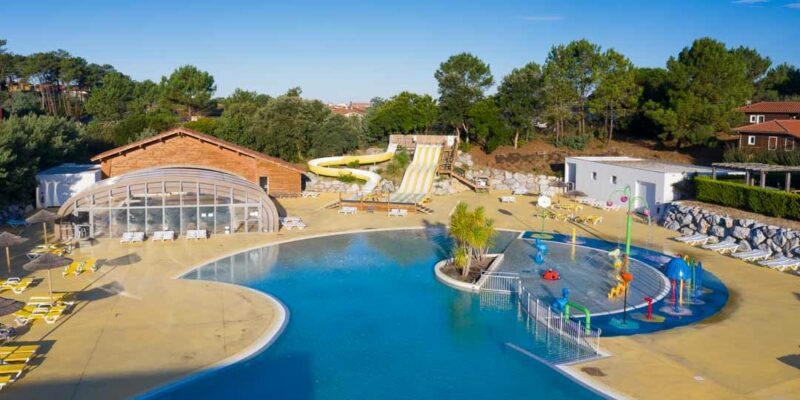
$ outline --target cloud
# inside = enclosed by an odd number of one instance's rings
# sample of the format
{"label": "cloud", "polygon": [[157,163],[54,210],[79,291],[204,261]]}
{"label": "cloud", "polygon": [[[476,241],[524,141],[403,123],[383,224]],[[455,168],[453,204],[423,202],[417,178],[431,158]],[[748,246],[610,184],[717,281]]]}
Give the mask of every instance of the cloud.
{"label": "cloud", "polygon": [[752,4],[765,3],[769,1],[770,0],[736,0],[731,3],[736,4]]}
{"label": "cloud", "polygon": [[563,20],[563,17],[559,16],[521,16],[520,19],[527,21],[539,22],[552,21],[558,21]]}
{"label": "cloud", "polygon": [[789,3],[784,6],[791,9],[800,9],[800,2],[796,2],[794,3]]}

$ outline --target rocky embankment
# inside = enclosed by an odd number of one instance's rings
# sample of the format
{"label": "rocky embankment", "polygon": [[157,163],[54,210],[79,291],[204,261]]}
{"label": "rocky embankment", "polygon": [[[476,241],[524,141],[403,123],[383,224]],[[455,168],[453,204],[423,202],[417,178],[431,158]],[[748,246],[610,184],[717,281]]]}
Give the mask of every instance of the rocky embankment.
{"label": "rocky embankment", "polygon": [[668,206],[661,222],[662,226],[686,235],[698,233],[716,237],[720,241],[734,241],[740,245],[740,250],[759,249],[771,251],[774,256],[781,255],[792,257],[800,256],[800,233],[787,228],[764,224],[752,219],[743,219],[720,215],[700,207],[685,206],[676,201]]}

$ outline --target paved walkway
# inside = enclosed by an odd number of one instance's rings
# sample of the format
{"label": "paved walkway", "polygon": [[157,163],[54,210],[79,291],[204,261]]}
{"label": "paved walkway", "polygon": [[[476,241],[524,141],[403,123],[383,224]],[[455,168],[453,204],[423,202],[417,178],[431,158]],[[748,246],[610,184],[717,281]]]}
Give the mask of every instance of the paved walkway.
{"label": "paved walkway", "polygon": [[[446,225],[452,209],[460,199],[474,205],[484,205],[497,227],[513,229],[540,229],[534,206],[535,197],[519,197],[515,204],[499,204],[498,195],[464,193],[432,201],[433,214],[394,218],[381,214],[345,216],[322,207],[337,197],[325,194],[315,199],[292,199],[280,201],[289,214],[302,217],[309,228],[272,234],[216,236],[205,242],[150,243],[125,247],[113,241],[102,241],[87,252],[74,254],[75,259],[93,257],[107,260],[97,273],[69,279],[53,278],[56,290],[85,290],[74,314],[51,326],[39,322],[21,336],[21,342],[44,342],[50,347],[38,366],[2,392],[5,397],[16,399],[61,398],[84,399],[128,397],[207,367],[246,350],[277,324],[277,305],[264,296],[237,286],[200,281],[176,280],[172,278],[191,267],[235,251],[299,237],[351,230]],[[699,324],[661,333],[603,340],[603,346],[615,356],[570,368],[579,376],[613,388],[626,395],[638,398],[790,398],[800,392],[800,370],[795,366],[799,357],[800,307],[800,279],[666,240],[676,234],[665,229],[635,224],[635,244],[662,251],[685,252],[701,257],[704,266],[722,279],[730,288],[731,300],[719,315]],[[578,234],[595,236],[615,242],[624,237],[623,214],[584,209],[581,214],[605,215],[605,223],[590,227],[578,227]],[[548,221],[546,229],[568,234],[574,225]],[[31,295],[46,294],[45,282],[20,296],[5,295],[25,300]],[[14,264],[17,272],[25,257],[15,253]],[[24,232],[28,236],[38,236],[33,227]],[[7,324],[12,319],[7,316],[0,319]]]}

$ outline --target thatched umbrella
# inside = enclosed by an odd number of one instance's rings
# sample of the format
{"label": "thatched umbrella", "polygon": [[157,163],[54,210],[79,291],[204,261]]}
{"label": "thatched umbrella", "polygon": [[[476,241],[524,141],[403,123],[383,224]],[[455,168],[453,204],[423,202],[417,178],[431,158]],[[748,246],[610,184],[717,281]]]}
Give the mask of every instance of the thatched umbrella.
{"label": "thatched umbrella", "polygon": [[24,238],[5,231],[0,234],[0,247],[5,247],[8,272],[10,277],[11,272],[10,253],[10,247],[21,244],[28,240],[27,238]]}
{"label": "thatched umbrella", "polygon": [[33,224],[38,223],[42,223],[43,225],[44,243],[46,247],[48,243],[47,236],[47,223],[52,222],[58,219],[59,217],[58,215],[49,211],[45,209],[41,209],[32,216],[27,218],[26,222]]}
{"label": "thatched umbrella", "polygon": [[0,297],[0,316],[4,316],[15,312],[23,308],[26,303],[7,298]]}
{"label": "thatched umbrella", "polygon": [[63,267],[72,263],[72,259],[67,258],[51,253],[44,253],[26,264],[22,267],[27,271],[34,271],[46,269],[48,272],[48,279],[50,296],[52,299],[52,282],[51,269],[56,268]]}

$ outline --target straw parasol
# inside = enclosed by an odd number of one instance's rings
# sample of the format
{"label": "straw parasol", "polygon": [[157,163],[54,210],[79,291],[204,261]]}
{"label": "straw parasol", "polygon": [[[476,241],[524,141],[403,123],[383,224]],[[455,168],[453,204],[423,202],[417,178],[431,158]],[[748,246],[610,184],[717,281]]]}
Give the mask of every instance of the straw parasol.
{"label": "straw parasol", "polygon": [[8,298],[0,297],[0,316],[4,316],[16,312],[24,307],[24,303],[19,301]]}
{"label": "straw parasol", "polygon": [[27,271],[48,270],[48,279],[50,295],[52,298],[52,280],[51,271],[52,269],[62,267],[70,264],[74,260],[50,253],[45,253],[22,266]]}
{"label": "straw parasol", "polygon": [[47,238],[47,223],[57,220],[59,217],[58,215],[49,211],[45,209],[42,209],[26,219],[26,222],[33,224],[38,223],[43,223],[43,229],[44,241],[45,247],[48,243]]}
{"label": "straw parasol", "polygon": [[18,245],[28,240],[27,238],[24,238],[5,231],[0,234],[0,247],[5,247],[8,272],[10,277],[11,271],[10,252],[9,248],[12,246]]}

